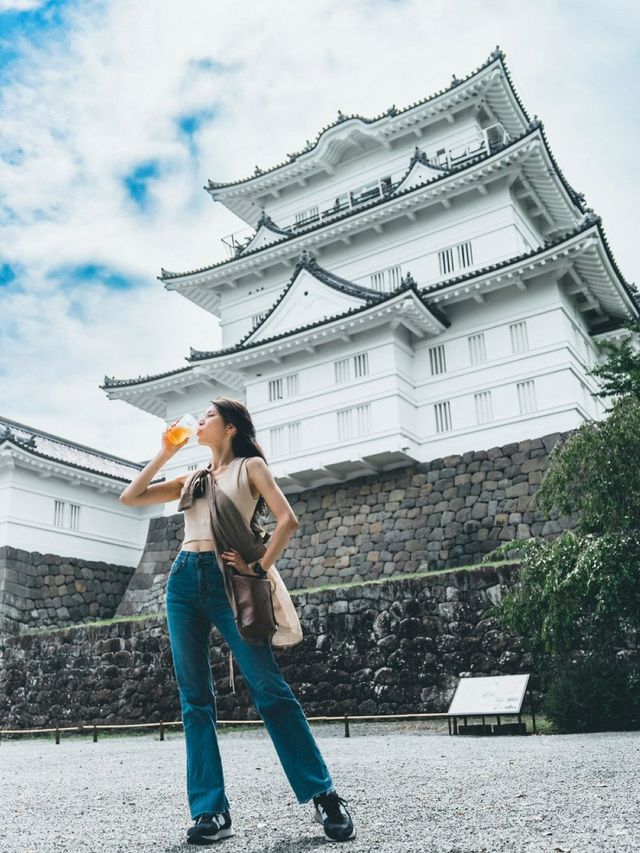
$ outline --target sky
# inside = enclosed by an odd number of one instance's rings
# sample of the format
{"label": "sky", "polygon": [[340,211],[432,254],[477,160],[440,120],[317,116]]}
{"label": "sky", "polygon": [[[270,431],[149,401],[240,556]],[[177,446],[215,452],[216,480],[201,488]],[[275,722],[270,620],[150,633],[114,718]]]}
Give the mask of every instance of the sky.
{"label": "sky", "polygon": [[208,180],[228,181],[251,175],[257,163],[265,170],[300,149],[341,112],[372,116],[422,99],[475,70],[499,43],[528,114],[541,118],[554,155],[569,182],[601,217],[612,249],[626,280],[640,282],[635,203],[638,189],[637,145],[640,95],[640,4],[626,1],[518,0],[294,0],[263,1],[170,0],[0,0],[0,415],[132,460],[150,459],[159,448],[163,421],[122,401],[111,401],[99,387],[106,375],[125,379],[182,367],[191,347],[208,350],[221,346],[218,320],[157,281],[161,268],[177,271],[208,265],[226,257],[221,237],[247,226],[202,189]]}

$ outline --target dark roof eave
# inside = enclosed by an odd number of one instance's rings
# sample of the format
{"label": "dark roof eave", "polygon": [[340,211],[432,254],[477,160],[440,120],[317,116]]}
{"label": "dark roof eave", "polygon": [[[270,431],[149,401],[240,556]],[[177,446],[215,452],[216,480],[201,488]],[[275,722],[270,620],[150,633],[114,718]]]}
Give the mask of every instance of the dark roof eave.
{"label": "dark roof eave", "polygon": [[[103,477],[112,480],[120,482],[129,483],[131,478],[121,477],[114,474],[110,474],[95,468],[78,464],[71,461],[61,460],[34,448],[25,446],[20,440],[10,438],[6,438],[0,442],[0,446],[6,443],[12,444],[18,449],[46,460],[65,467],[69,467]],[[166,479],[163,477],[152,480],[151,484],[158,482],[162,482]],[[139,463],[126,463],[137,469]]]}
{"label": "dark roof eave", "polygon": [[584,222],[571,231],[544,245],[521,255],[512,257],[501,262],[448,279],[436,285],[431,285],[421,290],[422,295],[429,296],[453,285],[457,284],[499,271],[521,261],[525,261],[556,248],[569,241],[579,234],[587,232],[595,226],[602,241],[605,253],[626,293],[640,314],[639,296],[624,278],[612,255],[601,221],[600,217],[591,215]]}
{"label": "dark roof eave", "polygon": [[293,239],[310,234],[328,225],[332,225],[358,215],[375,207],[397,199],[432,184],[445,180],[453,175],[472,167],[483,161],[500,155],[531,133],[536,132],[534,128],[526,131],[503,148],[490,154],[486,154],[471,158],[463,164],[453,168],[442,175],[392,194],[371,201],[334,217],[328,222],[319,222],[295,233],[289,237],[244,253],[236,258],[229,258],[204,267],[177,273],[162,270],[158,280],[167,281],[203,273],[229,265],[240,259],[244,259],[260,252],[285,243],[289,239]]}
{"label": "dark roof eave", "polygon": [[422,100],[414,103],[400,110],[392,108],[372,118],[367,118],[358,114],[340,117],[335,121],[321,129],[316,138],[315,142],[312,146],[290,155],[289,159],[265,170],[260,170],[254,175],[228,182],[216,182],[209,180],[204,189],[210,192],[217,190],[222,190],[250,182],[284,168],[301,157],[311,153],[318,145],[323,135],[334,127],[352,120],[358,120],[366,124],[371,124],[379,121],[389,116],[401,115],[425,104],[455,89],[460,85],[468,82],[485,71],[488,67],[497,62],[501,67],[504,73],[505,79],[525,122],[529,122],[530,118],[515,88],[509,71],[504,60],[505,54],[497,47],[485,62],[472,72],[460,80],[455,80],[446,88],[442,89]]}
{"label": "dark roof eave", "polygon": [[332,225],[358,215],[371,209],[441,181],[491,159],[500,157],[512,147],[518,144],[529,135],[533,135],[539,130],[544,147],[563,187],[567,193],[569,200],[580,212],[584,212],[584,197],[572,188],[559,168],[545,135],[542,122],[536,120],[527,130],[503,147],[492,153],[484,154],[471,158],[463,164],[453,168],[442,175],[403,190],[396,194],[384,196],[362,205],[355,210],[350,210],[333,218],[328,222],[320,222],[310,226],[285,238],[241,254],[236,257],[226,259],[204,267],[177,273],[162,270],[162,274],[156,278],[164,282],[204,273],[219,269],[242,259],[283,244],[289,240],[310,234],[327,226]]}

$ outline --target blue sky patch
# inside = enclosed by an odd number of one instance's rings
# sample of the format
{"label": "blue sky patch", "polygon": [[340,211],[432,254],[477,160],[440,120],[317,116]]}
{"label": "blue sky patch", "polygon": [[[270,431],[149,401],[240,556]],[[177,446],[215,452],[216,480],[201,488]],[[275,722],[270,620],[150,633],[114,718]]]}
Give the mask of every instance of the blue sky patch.
{"label": "blue sky patch", "polygon": [[89,263],[80,265],[70,265],[57,268],[49,274],[50,278],[58,280],[62,288],[71,288],[85,284],[99,284],[114,290],[127,290],[136,286],[139,282],[134,277],[128,276],[117,270],[101,264]]}
{"label": "blue sky patch", "polygon": [[2,287],[11,284],[11,282],[15,280],[16,276],[14,269],[7,263],[2,263],[0,266],[0,287]]}
{"label": "blue sky patch", "polygon": [[50,43],[57,33],[62,33],[65,29],[67,12],[78,4],[77,0],[46,0],[39,7],[29,10],[22,10],[10,9],[6,11],[0,11],[0,77],[4,77],[6,68],[20,56],[19,45],[21,39],[25,39],[38,46],[46,42]]}
{"label": "blue sky patch", "polygon": [[147,210],[150,204],[150,198],[149,189],[151,182],[159,178],[160,171],[158,161],[149,161],[139,165],[129,174],[125,176],[123,180],[124,185],[130,198],[137,206],[142,211]]}

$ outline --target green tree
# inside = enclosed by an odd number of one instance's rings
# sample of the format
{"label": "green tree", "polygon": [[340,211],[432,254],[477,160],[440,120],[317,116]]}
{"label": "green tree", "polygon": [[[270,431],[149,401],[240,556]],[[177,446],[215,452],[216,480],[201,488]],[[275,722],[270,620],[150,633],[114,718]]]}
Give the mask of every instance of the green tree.
{"label": "green tree", "polygon": [[[604,380],[602,396],[614,398],[607,418],[586,422],[564,442],[558,442],[551,452],[547,471],[536,495],[536,503],[547,515],[555,508],[564,514],[578,513],[577,527],[549,541],[536,538],[505,543],[485,557],[489,559],[520,552],[522,560],[519,583],[503,600],[497,610],[502,623],[521,636],[526,648],[531,651],[546,694],[545,710],[562,730],[589,730],[640,726],[640,652],[635,638],[640,635],[640,355],[629,338],[618,345],[606,344],[607,362],[590,372]],[[640,331],[640,323],[629,324],[630,331]]]}
{"label": "green tree", "polygon": [[640,320],[627,321],[623,326],[631,333],[618,344],[608,341],[602,342],[599,346],[600,350],[608,356],[605,362],[587,371],[588,375],[594,376],[600,381],[601,389],[593,396],[604,397],[615,397],[621,395],[630,395],[640,400],[640,349],[633,343],[638,341],[634,336],[640,335]]}

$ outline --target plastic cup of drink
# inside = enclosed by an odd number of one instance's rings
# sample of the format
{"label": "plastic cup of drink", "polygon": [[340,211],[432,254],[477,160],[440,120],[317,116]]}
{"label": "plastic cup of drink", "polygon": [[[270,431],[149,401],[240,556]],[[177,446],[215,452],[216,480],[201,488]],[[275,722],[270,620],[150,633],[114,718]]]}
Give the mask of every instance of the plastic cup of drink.
{"label": "plastic cup of drink", "polygon": [[168,431],[166,435],[169,442],[175,445],[181,444],[185,438],[190,438],[196,434],[196,430],[199,422],[191,414],[187,413],[180,418]]}

